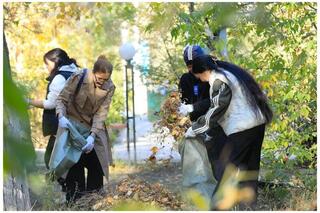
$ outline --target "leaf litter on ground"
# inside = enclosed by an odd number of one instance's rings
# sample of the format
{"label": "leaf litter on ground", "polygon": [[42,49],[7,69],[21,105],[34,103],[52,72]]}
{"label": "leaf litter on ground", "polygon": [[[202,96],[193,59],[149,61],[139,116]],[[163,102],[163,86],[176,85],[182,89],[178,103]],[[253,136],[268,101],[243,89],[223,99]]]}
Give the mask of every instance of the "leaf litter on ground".
{"label": "leaf litter on ground", "polygon": [[96,192],[98,193],[90,193],[85,195],[78,200],[76,202],[71,208],[73,209],[86,210],[93,210],[97,211],[104,210],[111,210],[118,207],[125,202],[125,203],[138,202],[146,205],[139,206],[133,205],[127,205],[137,209],[125,209],[128,210],[138,210],[149,209],[160,210],[183,210],[186,206],[186,205],[179,194],[170,191],[160,183],[155,183],[151,184],[138,178],[134,178],[129,176],[116,184],[115,189],[110,191],[106,193]]}

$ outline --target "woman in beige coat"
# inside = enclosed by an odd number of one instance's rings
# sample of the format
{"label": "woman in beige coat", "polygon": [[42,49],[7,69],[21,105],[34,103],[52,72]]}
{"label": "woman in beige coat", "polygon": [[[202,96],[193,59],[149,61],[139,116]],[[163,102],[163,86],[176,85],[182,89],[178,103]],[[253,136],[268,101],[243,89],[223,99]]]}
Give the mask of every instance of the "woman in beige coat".
{"label": "woman in beige coat", "polygon": [[[92,71],[86,70],[79,71],[72,75],[64,88],[60,94],[57,100],[56,112],[59,119],[59,126],[63,128],[68,128],[68,119],[72,119],[83,124],[89,128],[91,133],[86,140],[87,144],[82,148],[83,152],[79,161],[70,169],[66,178],[66,184],[67,192],[66,196],[67,202],[73,201],[78,198],[86,191],[93,191],[100,190],[103,186],[103,175],[108,179],[108,168],[111,157],[110,146],[105,125],[109,108],[115,89],[115,87],[110,77],[111,77],[113,66],[104,56],[100,56],[95,63]],[[84,167],[88,168],[87,181],[85,186],[85,178]]]}

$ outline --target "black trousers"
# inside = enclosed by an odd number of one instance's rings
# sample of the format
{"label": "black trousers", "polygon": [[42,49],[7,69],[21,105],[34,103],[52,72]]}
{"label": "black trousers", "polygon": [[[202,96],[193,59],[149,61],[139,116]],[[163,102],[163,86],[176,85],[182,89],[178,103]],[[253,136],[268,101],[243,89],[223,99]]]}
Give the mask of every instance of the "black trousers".
{"label": "black trousers", "polygon": [[44,158],[45,164],[47,169],[49,169],[49,163],[50,159],[53,149],[56,138],[55,135],[50,135],[48,143],[45,151]]}
{"label": "black trousers", "polygon": [[[212,147],[207,148],[209,159],[213,168],[214,175],[218,182],[215,192],[216,192],[220,185],[225,170],[228,165],[231,164],[235,166],[242,171],[254,171],[259,172],[260,166],[261,148],[264,137],[265,131],[265,124],[246,130],[242,132],[232,134],[228,136],[224,134],[223,130],[215,137],[215,141],[212,141]],[[248,187],[252,189],[255,193],[254,199],[251,203],[255,202],[257,197],[258,183],[258,174],[247,181],[243,181],[239,183],[240,187]]]}
{"label": "black trousers", "polygon": [[[66,198],[67,202],[73,201],[81,197],[84,193],[96,191],[103,187],[103,172],[98,158],[94,149],[88,154],[83,153],[78,163],[71,167],[66,178],[66,191],[67,189]],[[87,181],[85,181],[85,175],[84,168],[87,168],[88,171],[87,176]]]}

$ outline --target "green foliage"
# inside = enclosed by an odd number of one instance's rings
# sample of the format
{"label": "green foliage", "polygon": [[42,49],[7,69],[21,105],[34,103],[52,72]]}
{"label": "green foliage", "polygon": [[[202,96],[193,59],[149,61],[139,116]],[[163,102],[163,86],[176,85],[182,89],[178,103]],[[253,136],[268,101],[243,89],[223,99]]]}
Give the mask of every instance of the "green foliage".
{"label": "green foliage", "polygon": [[[197,43],[210,48],[214,54],[221,57],[220,51],[223,46],[219,40],[210,40],[205,32],[206,25],[214,33],[226,25],[228,34],[228,50],[230,61],[247,69],[258,81],[269,98],[275,115],[272,123],[268,128],[263,150],[264,156],[263,160],[273,164],[277,162],[284,163],[280,157],[295,155],[294,164],[315,167],[316,143],[316,38],[316,3],[200,3],[195,5],[195,11],[190,13],[184,12],[177,14],[178,18],[171,30],[171,34],[174,38],[187,43]],[[275,150],[281,154],[279,158],[274,157]]]}
{"label": "green foliage", "polygon": [[[23,88],[27,91],[27,96],[33,99],[44,99],[46,92],[47,81],[45,79],[48,75],[43,62],[43,57],[44,53],[53,48],[59,47],[66,50],[70,57],[75,58],[78,64],[82,67],[92,68],[94,62],[99,55],[105,54],[114,66],[114,71],[112,75],[112,79],[116,85],[116,89],[106,123],[109,124],[114,122],[119,123],[123,120],[121,112],[124,111],[123,80],[123,69],[118,51],[121,41],[120,27],[123,21],[132,22],[136,11],[134,6],[130,3],[64,3],[52,2],[48,3],[44,2],[34,3],[9,3],[4,3],[4,30],[7,36],[9,49],[12,53],[10,59],[12,66],[12,75],[14,80]],[[46,142],[41,135],[41,122],[42,110],[33,108],[29,111],[31,123],[32,134],[34,141],[38,141],[37,146],[45,146]]]}
{"label": "green foliage", "polygon": [[176,15],[186,10],[188,4],[184,3],[154,3],[146,3],[139,5],[137,13],[137,26],[139,27],[141,34],[141,38],[147,41],[150,51],[150,66],[148,72],[143,76],[146,84],[151,86],[162,85],[169,87],[176,84],[177,84],[182,73],[186,71],[182,56],[184,46],[179,39],[173,40],[173,36],[171,30],[178,18]]}
{"label": "green foliage", "polygon": [[3,69],[4,91],[4,138],[3,137],[4,145],[4,153],[3,157],[4,175],[11,174],[15,176],[24,176],[26,169],[31,169],[34,164],[35,154],[33,146],[31,142],[31,135],[29,123],[29,118],[27,112],[27,107],[22,97],[23,91],[17,88],[17,87],[13,82],[10,73],[11,73],[7,45],[4,37],[4,52],[3,57],[4,65]]}

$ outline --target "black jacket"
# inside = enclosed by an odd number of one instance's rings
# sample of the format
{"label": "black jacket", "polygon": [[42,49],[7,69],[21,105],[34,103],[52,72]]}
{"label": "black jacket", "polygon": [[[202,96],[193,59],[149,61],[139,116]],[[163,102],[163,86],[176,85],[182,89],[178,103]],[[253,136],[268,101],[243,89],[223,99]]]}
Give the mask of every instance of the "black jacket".
{"label": "black jacket", "polygon": [[191,114],[190,112],[190,117],[191,121],[195,121],[196,120],[202,115],[206,113],[210,106],[210,101],[209,92],[210,86],[208,82],[202,82],[193,75],[193,74],[189,72],[183,74],[180,79],[179,85],[179,89],[182,96],[180,100],[186,104],[193,104],[194,110]]}

